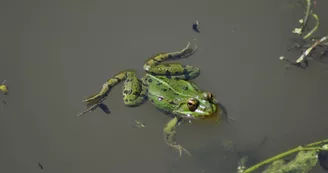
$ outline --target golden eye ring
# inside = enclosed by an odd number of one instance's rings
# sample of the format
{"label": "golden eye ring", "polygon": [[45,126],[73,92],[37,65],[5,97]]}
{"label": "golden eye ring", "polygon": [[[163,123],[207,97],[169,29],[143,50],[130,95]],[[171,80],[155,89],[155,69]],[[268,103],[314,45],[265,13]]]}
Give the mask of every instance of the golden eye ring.
{"label": "golden eye ring", "polygon": [[189,99],[187,103],[187,106],[189,110],[193,112],[194,111],[197,109],[198,105],[198,100],[194,99]]}

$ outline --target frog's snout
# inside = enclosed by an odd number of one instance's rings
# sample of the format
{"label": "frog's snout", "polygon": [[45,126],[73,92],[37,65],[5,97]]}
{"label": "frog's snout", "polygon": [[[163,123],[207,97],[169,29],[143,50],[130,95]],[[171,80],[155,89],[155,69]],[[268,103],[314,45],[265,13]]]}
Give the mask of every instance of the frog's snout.
{"label": "frog's snout", "polygon": [[218,110],[219,110],[218,105],[212,105],[209,107],[200,106],[197,111],[200,115],[198,117],[201,119],[210,119],[220,117],[220,114],[217,113],[219,113]]}

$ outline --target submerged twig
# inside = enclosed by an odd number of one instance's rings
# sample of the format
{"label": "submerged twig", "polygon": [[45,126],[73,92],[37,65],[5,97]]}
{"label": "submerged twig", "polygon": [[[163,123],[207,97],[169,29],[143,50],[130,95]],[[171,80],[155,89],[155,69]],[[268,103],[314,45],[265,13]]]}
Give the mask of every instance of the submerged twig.
{"label": "submerged twig", "polygon": [[[313,41],[315,42],[311,44],[306,43],[309,38],[313,36],[313,35],[318,29],[320,24],[319,19],[319,18],[312,10],[312,6],[311,0],[305,0],[306,2],[306,9],[304,18],[299,21],[301,23],[301,27],[299,28],[294,28],[293,33],[297,34],[302,37],[303,42],[304,41],[306,45],[297,44],[297,45],[292,48],[298,48],[304,51],[302,53],[294,63],[290,60],[289,60],[282,56],[281,55],[280,60],[283,60],[287,62],[291,65],[292,65],[306,69],[308,68],[308,60],[310,60],[310,55],[316,48],[316,47],[320,46],[327,47],[327,50],[323,52],[322,53],[320,57],[321,57],[327,53],[328,53],[328,44],[325,43],[326,39],[327,41],[327,36],[322,37],[320,40]],[[315,21],[315,25],[306,35],[304,32],[305,28],[309,27],[308,26],[309,15],[311,15]],[[316,59],[312,57],[311,57],[312,59]],[[291,48],[287,49],[290,50]]]}
{"label": "submerged twig", "polygon": [[314,48],[315,48],[320,44],[328,39],[328,36],[325,36],[323,37],[319,40],[315,41],[313,45],[312,43],[312,46],[307,49],[304,52],[296,61],[296,63],[299,63],[303,61],[305,57],[309,55]]}
{"label": "submerged twig", "polygon": [[43,169],[43,165],[39,162],[38,161],[38,166],[39,166],[42,171]]}
{"label": "submerged twig", "polygon": [[310,32],[303,37],[304,40],[309,38],[315,31],[317,31],[318,28],[320,23],[319,24],[319,19],[317,15],[313,13],[312,14],[312,15],[316,22],[316,24]]}
{"label": "submerged twig", "polygon": [[144,128],[147,126],[145,124],[139,121],[135,120],[134,122],[136,123],[133,125],[133,127],[138,128]]}
{"label": "submerged twig", "polygon": [[301,35],[303,33],[304,29],[307,25],[308,21],[308,17],[310,13],[311,7],[311,0],[306,0],[306,4],[307,4],[306,6],[306,10],[304,18],[302,23],[301,30],[300,29]]}

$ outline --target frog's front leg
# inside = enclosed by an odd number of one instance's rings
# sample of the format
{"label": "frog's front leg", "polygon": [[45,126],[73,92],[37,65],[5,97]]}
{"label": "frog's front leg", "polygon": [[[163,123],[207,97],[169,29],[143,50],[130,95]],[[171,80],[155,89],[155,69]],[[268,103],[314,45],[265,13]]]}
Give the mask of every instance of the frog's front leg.
{"label": "frog's front leg", "polygon": [[176,142],[176,127],[177,127],[179,123],[182,119],[177,117],[175,117],[171,120],[170,120],[164,128],[164,138],[166,142],[169,146],[174,148],[178,150],[179,152],[179,156],[181,156],[183,151],[187,153],[187,154],[191,156],[191,153]]}
{"label": "frog's front leg", "polygon": [[199,68],[187,65],[183,65],[176,63],[169,63],[161,64],[162,62],[172,60],[176,60],[190,57],[192,55],[196,52],[197,48],[197,46],[196,45],[193,49],[190,45],[190,43],[188,43],[187,47],[181,50],[176,52],[166,53],[160,53],[150,58],[144,65],[144,70],[149,73],[153,75],[166,76],[167,78],[180,79],[187,80],[191,80],[199,76],[200,72]]}
{"label": "frog's front leg", "polygon": [[98,93],[88,97],[88,98],[83,101],[87,103],[87,109],[79,114],[78,116],[80,116],[84,114],[92,111],[99,107],[106,113],[109,114],[110,112],[108,108],[103,102],[107,97],[111,89],[122,81],[126,81],[124,82],[123,93],[123,97],[125,105],[130,106],[137,106],[143,103],[146,99],[146,93],[147,91],[145,87],[143,87],[142,82],[137,78],[136,73],[132,70],[125,70],[115,75],[111,78],[107,80],[108,81],[103,84],[102,90]]}

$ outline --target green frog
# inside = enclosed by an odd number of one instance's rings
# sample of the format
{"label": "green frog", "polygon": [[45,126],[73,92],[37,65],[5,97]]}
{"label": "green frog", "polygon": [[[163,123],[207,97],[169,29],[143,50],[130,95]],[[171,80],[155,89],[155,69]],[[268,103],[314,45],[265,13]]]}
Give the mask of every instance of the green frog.
{"label": "green frog", "polygon": [[194,54],[199,46],[191,46],[189,41],[187,47],[177,52],[163,53],[158,53],[147,60],[143,67],[147,74],[143,78],[139,79],[134,70],[124,70],[115,75],[104,83],[100,92],[89,97],[84,100],[87,105],[87,109],[79,114],[79,116],[92,111],[99,107],[108,115],[111,111],[103,102],[107,97],[112,88],[121,82],[124,82],[123,91],[123,100],[125,105],[129,107],[134,107],[139,106],[146,101],[150,101],[156,108],[167,115],[171,115],[171,119],[165,126],[163,132],[166,143],[179,151],[179,157],[184,152],[191,156],[190,152],[176,142],[176,129],[183,121],[213,119],[220,120],[225,111],[223,105],[216,100],[212,93],[203,91],[191,81],[200,75],[200,69],[196,67],[188,65],[184,65],[177,63],[165,63],[165,61],[182,59],[187,58]]}

